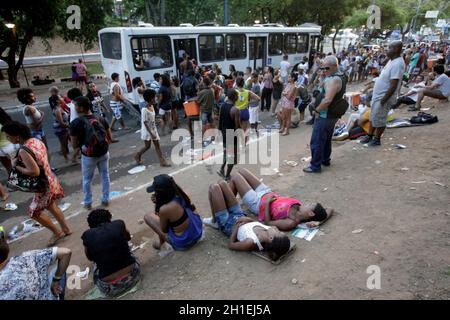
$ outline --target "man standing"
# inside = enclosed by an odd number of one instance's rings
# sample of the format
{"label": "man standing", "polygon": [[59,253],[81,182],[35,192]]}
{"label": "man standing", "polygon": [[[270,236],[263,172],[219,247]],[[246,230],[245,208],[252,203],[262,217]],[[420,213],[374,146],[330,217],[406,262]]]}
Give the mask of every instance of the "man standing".
{"label": "man standing", "polygon": [[367,143],[369,147],[380,146],[381,144],[380,139],[386,127],[387,118],[389,110],[396,104],[397,95],[401,87],[402,80],[405,69],[405,64],[401,56],[402,50],[402,41],[396,41],[390,44],[388,53],[387,54],[390,60],[383,69],[379,77],[375,81],[371,103],[370,126],[369,133],[360,140],[360,143],[365,144]]}
{"label": "man standing", "polygon": [[114,130],[115,121],[119,121],[122,129],[125,130],[127,129],[125,125],[124,121],[122,117],[122,110],[125,103],[125,97],[123,96],[121,87],[119,81],[119,74],[113,73],[111,77],[112,81],[110,88],[111,97],[110,104],[113,114],[111,125],[111,129]]}
{"label": "man standing", "polygon": [[211,86],[211,81],[208,77],[204,77],[202,85],[198,95],[198,101],[200,105],[201,116],[202,126],[202,137],[203,139],[208,125],[212,125],[213,123],[212,113],[215,100],[215,95],[214,91]]}
{"label": "man standing", "polygon": [[307,173],[317,173],[321,172],[321,165],[330,166],[332,147],[332,138],[335,125],[338,119],[332,117],[328,115],[328,110],[332,108],[344,95],[346,88],[346,82],[345,77],[342,73],[338,71],[338,59],[331,55],[324,58],[320,69],[324,77],[324,85],[322,91],[323,98],[320,103],[315,109],[315,120],[310,145],[312,158],[309,166],[302,170]]}
{"label": "man standing", "polygon": [[289,62],[288,61],[288,55],[284,55],[283,57],[283,61],[281,61],[280,66],[281,80],[282,78],[283,85],[286,85],[288,81],[289,69],[291,66]]}
{"label": "man standing", "polygon": [[92,196],[91,185],[95,169],[97,167],[100,175],[102,187],[102,196],[101,200],[103,206],[108,206],[109,202],[110,179],[109,176],[109,143],[111,140],[111,132],[108,123],[102,118],[98,118],[93,115],[91,111],[91,104],[88,98],[82,96],[75,99],[74,103],[79,117],[70,124],[70,133],[72,145],[74,149],[80,148],[82,155],[81,161],[83,188],[83,198],[85,210],[92,210]]}
{"label": "man standing", "polygon": [[75,64],[75,69],[77,74],[76,83],[76,84],[82,93],[83,92],[84,84],[88,83],[87,82],[87,68],[85,64],[83,62],[81,58],[80,57],[77,64]]}

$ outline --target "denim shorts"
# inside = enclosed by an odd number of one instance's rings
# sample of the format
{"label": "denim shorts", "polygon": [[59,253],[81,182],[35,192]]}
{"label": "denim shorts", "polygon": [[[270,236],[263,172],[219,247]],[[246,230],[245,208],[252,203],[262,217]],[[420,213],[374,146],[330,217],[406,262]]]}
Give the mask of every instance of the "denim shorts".
{"label": "denim shorts", "polygon": [[208,124],[212,124],[213,123],[212,118],[212,114],[211,112],[207,113],[209,112],[203,112],[201,113],[201,117],[202,125],[205,126],[208,122]]}
{"label": "denim shorts", "polygon": [[246,193],[242,199],[242,201],[246,207],[250,210],[250,212],[256,215],[258,215],[260,202],[262,198],[265,194],[272,192],[271,188],[262,183],[254,190],[250,190]]}
{"label": "denim shorts", "polygon": [[238,219],[243,216],[245,216],[239,204],[237,204],[227,209],[215,213],[215,217],[221,231],[228,237],[231,235],[233,227]]}
{"label": "denim shorts", "polygon": [[43,129],[39,129],[41,130],[31,130],[32,136],[32,137],[36,139],[41,140],[45,137],[45,133]]}

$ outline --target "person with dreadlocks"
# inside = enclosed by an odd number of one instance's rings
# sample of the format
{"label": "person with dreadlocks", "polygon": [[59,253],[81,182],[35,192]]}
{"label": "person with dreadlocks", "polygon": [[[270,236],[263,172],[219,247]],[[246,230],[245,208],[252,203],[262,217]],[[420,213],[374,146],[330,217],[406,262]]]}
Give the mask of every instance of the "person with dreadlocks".
{"label": "person with dreadlocks", "polygon": [[144,219],[147,224],[159,237],[159,243],[154,243],[155,249],[159,250],[166,241],[172,246],[174,250],[185,250],[193,246],[202,238],[203,232],[202,222],[200,216],[195,212],[196,208],[184,191],[178,186],[172,177],[166,174],[162,174],[154,177],[153,183],[147,188],[147,192],[152,194],[151,198],[155,205],[155,213],[151,212],[145,215]]}
{"label": "person with dreadlocks", "polygon": [[231,189],[235,194],[239,193],[243,203],[249,210],[253,214],[258,216],[259,220],[270,226],[274,226],[283,231],[288,231],[294,229],[299,223],[306,223],[308,227],[316,227],[330,218],[333,213],[333,209],[326,209],[319,203],[308,206],[304,206],[296,199],[281,196],[273,192],[271,188],[262,183],[258,177],[246,169],[240,169],[239,172],[233,175],[229,183]]}
{"label": "person with dreadlocks", "polygon": [[88,216],[87,221],[90,228],[82,234],[82,238],[86,256],[89,260],[94,262],[94,274],[93,272],[94,283],[101,292],[109,297],[116,297],[121,295],[135,286],[140,279],[140,265],[137,259],[131,253],[128,243],[131,239],[130,233],[127,229],[123,220],[117,220],[111,221],[112,215],[108,210],[102,209],[95,209]]}

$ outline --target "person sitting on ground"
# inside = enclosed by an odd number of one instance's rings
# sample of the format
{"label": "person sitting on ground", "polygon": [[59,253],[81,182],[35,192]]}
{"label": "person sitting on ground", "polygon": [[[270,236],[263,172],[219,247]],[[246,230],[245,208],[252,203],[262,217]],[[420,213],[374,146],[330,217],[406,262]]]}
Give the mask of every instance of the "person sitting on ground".
{"label": "person sitting on ground", "polygon": [[450,79],[445,73],[445,69],[443,65],[435,65],[433,70],[437,77],[432,83],[432,85],[419,90],[417,100],[415,106],[407,110],[412,111],[419,111],[421,107],[421,103],[425,96],[441,100],[445,100],[449,98],[450,94]]}
{"label": "person sitting on ground", "polygon": [[239,193],[243,203],[249,210],[253,214],[258,216],[259,220],[264,222],[269,225],[278,227],[281,231],[286,231],[294,229],[299,223],[307,223],[307,227],[315,227],[323,223],[330,218],[333,213],[333,209],[324,209],[320,202],[311,206],[304,206],[296,199],[281,196],[273,192],[271,188],[260,182],[259,178],[246,169],[240,169],[238,174],[234,174],[229,182],[230,187],[234,194]]}
{"label": "person sitting on ground", "polygon": [[108,297],[117,297],[134,287],[138,282],[140,278],[140,265],[138,261],[131,253],[128,243],[131,239],[130,233],[127,229],[124,221],[120,220],[111,221],[112,215],[108,210],[102,209],[96,209],[89,213],[87,220],[90,229],[84,232],[81,238],[83,242],[85,254],[89,261],[94,261],[94,274],[93,272],[94,283],[99,290]]}
{"label": "person sitting on ground", "polygon": [[27,251],[18,256],[13,257],[9,257],[10,249],[3,229],[0,225],[0,300],[63,300],[66,278],[66,270],[70,263],[71,255],[71,249],[54,247],[40,250]]}
{"label": "person sitting on ground", "polygon": [[426,84],[425,86],[424,76],[420,75],[418,75],[415,80],[415,85],[405,94],[398,97],[393,109],[397,109],[401,104],[411,105],[415,105],[417,101],[418,93],[419,89],[425,88]]}
{"label": "person sitting on ground", "polygon": [[176,183],[172,177],[166,174],[162,174],[154,177],[153,184],[147,188],[147,193],[153,193],[151,199],[155,206],[155,213],[152,212],[145,215],[144,219],[147,224],[159,237],[159,243],[154,243],[154,247],[159,250],[166,241],[176,250],[185,250],[196,244],[201,238],[203,234],[203,230],[201,218],[195,211],[196,209],[187,195]]}
{"label": "person sitting on ground", "polygon": [[239,251],[254,251],[252,250],[266,251],[271,259],[275,261],[288,252],[290,247],[290,239],[286,234],[280,231],[274,226],[268,226],[245,216],[235,196],[226,181],[222,181],[218,184],[214,184],[209,187],[208,195],[212,213],[212,219],[208,219],[203,220],[214,224],[217,223],[218,228],[229,238],[228,249]]}

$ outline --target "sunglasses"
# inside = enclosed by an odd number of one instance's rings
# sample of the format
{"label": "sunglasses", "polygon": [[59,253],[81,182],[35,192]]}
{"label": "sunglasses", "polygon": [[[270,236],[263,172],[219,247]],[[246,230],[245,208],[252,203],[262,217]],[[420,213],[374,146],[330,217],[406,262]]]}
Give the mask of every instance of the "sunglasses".
{"label": "sunglasses", "polygon": [[330,67],[320,67],[319,70],[330,70]]}

